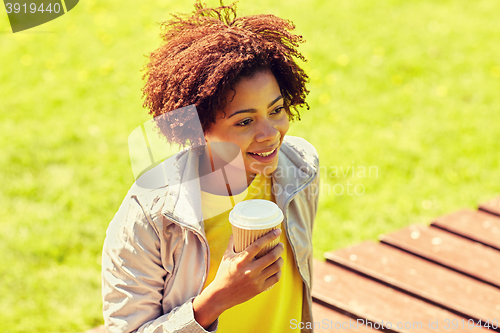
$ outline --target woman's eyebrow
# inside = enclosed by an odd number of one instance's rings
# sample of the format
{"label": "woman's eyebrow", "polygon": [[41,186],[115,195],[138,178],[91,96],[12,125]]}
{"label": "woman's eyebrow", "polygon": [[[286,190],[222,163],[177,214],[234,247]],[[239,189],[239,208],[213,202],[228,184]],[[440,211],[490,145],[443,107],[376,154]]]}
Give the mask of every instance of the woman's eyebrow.
{"label": "woman's eyebrow", "polygon": [[281,96],[283,95],[279,95],[277,98],[270,103],[268,104],[268,108],[275,104],[277,102],[284,97]]}
{"label": "woman's eyebrow", "polygon": [[[228,117],[228,119],[238,114],[243,113],[255,113],[258,111],[255,109],[247,109],[243,110],[240,110],[235,112]],[[283,98],[282,95],[280,95],[271,102],[268,104],[268,108],[275,104],[276,103]]]}

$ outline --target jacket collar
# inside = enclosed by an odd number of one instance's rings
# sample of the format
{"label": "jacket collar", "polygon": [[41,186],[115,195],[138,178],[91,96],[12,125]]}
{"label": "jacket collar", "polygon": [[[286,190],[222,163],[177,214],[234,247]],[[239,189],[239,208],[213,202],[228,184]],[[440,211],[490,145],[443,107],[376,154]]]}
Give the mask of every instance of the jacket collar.
{"label": "jacket collar", "polygon": [[194,149],[188,149],[174,156],[173,155],[174,162],[168,170],[168,174],[174,176],[169,179],[169,188],[163,209],[161,213],[171,218],[180,223],[194,228],[201,233],[205,229],[202,227],[201,190],[198,175],[199,157],[198,150]]}
{"label": "jacket collar", "polygon": [[287,201],[299,191],[306,184],[314,177],[317,171],[313,163],[307,160],[303,154],[299,153],[296,147],[289,143],[284,141],[281,147],[279,157],[277,169],[273,173],[273,191],[277,205],[284,211]]}

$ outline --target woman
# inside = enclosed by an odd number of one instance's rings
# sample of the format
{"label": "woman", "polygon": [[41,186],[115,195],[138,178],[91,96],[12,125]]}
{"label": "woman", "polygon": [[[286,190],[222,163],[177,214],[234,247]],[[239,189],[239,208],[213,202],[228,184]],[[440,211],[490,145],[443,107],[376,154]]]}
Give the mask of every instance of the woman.
{"label": "woman", "polygon": [[[260,15],[236,18],[235,5],[210,9],[197,3],[193,15],[177,16],[163,25],[165,44],[151,54],[146,73],[147,81],[144,88],[145,104],[157,121],[158,129],[171,142],[196,145],[201,139],[191,127],[193,117],[200,122],[205,142],[198,148],[184,150],[159,166],[166,177],[146,191],[135,184],[130,190],[108,229],[103,251],[103,310],[107,332],[285,332],[291,330],[289,321],[302,322],[311,321],[312,227],[317,207],[318,182],[318,159],[315,149],[303,139],[286,136],[290,121],[298,116],[297,106],[305,105],[307,76],[295,62],[294,58],[304,59],[296,49],[302,37],[289,33],[294,28],[291,23],[271,15]],[[234,252],[227,202],[232,206],[237,202],[251,199],[273,200],[283,211],[285,216],[280,233],[269,232],[240,253]],[[237,148],[242,174],[228,160],[224,168],[215,167],[215,150],[222,144]],[[281,241],[270,253],[258,259],[253,259],[260,249],[278,237]],[[176,113],[172,110],[195,104],[197,113]],[[142,176],[156,175],[155,168]],[[221,179],[219,170],[226,170]]]}

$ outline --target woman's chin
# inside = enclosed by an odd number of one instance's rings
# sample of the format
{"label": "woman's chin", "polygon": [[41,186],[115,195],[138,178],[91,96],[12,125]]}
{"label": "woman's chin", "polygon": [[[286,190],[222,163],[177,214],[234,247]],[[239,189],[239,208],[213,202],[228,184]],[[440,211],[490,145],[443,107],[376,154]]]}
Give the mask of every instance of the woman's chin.
{"label": "woman's chin", "polygon": [[247,171],[247,175],[250,174],[255,174],[253,175],[259,174],[267,176],[270,176],[277,168],[277,166],[266,166],[264,167],[259,169],[255,168],[250,169],[250,171]]}

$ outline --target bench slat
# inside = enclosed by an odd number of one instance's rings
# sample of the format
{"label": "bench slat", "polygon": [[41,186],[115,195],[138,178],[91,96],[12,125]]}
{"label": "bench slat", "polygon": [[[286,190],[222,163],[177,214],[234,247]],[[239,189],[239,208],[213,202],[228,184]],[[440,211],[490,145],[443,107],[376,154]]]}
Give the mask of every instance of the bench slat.
{"label": "bench slat", "polygon": [[436,263],[453,270],[472,277],[478,280],[500,288],[500,252],[476,242],[460,237],[437,228],[431,228],[420,225],[414,225],[381,237],[381,242],[403,250]]}
{"label": "bench slat", "polygon": [[[377,324],[391,322],[393,332],[413,332],[417,333],[444,331],[446,323],[450,324],[455,320],[461,323],[463,318],[455,314],[408,295],[343,268],[323,262],[315,261],[314,266],[313,289],[313,297],[332,305],[358,318],[367,319]],[[487,332],[479,327],[473,327],[466,332]],[[437,323],[438,329],[429,328],[429,322]],[[402,329],[395,328],[397,324],[404,325]],[[466,329],[468,320],[464,319]]]}
{"label": "bench slat", "polygon": [[[315,333],[332,333],[337,332],[340,330],[351,330],[354,328],[350,325],[354,325],[356,323],[356,319],[353,319],[345,315],[324,306],[313,301],[312,309],[313,307],[313,320],[317,324],[314,330]],[[364,325],[356,325],[355,329],[357,333],[358,332],[365,333],[369,332],[372,333],[377,330],[375,330]]]}
{"label": "bench slat", "polygon": [[455,213],[441,217],[430,225],[478,242],[491,247],[497,250],[500,250],[500,217],[480,211],[462,210]]}
{"label": "bench slat", "polygon": [[484,321],[496,319],[500,319],[500,290],[495,287],[485,284],[474,279],[457,273],[448,269],[389,246],[378,243],[366,242],[356,246],[325,254],[328,260],[367,275],[371,276],[381,282],[409,293],[411,295],[422,299],[467,318],[480,319]]}
{"label": "bench slat", "polygon": [[494,215],[500,216],[500,197],[493,199],[479,206],[479,209]]}

